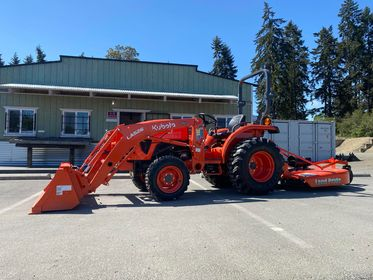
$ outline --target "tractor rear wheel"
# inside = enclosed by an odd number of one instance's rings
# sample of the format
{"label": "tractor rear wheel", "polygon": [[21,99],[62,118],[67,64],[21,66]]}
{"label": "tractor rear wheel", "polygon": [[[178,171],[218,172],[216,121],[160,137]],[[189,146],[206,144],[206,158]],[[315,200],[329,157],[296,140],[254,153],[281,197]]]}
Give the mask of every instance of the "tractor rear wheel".
{"label": "tractor rear wheel", "polygon": [[230,180],[230,177],[226,175],[207,175],[203,174],[204,179],[211,184],[216,188],[229,188],[233,185],[232,184]]}
{"label": "tractor rear wheel", "polygon": [[275,188],[279,181],[283,170],[284,160],[279,150],[274,143],[264,138],[257,138],[244,141],[240,143],[232,150],[228,165],[230,178],[233,185],[239,193],[251,193],[259,195],[267,194]]}
{"label": "tractor rear wheel", "polygon": [[145,177],[146,186],[151,194],[157,201],[164,200],[170,200],[175,199],[179,197],[186,191],[189,184],[189,178],[190,180],[189,172],[186,166],[183,161],[176,157],[167,155],[156,159],[152,162],[147,170]]}
{"label": "tractor rear wheel", "polygon": [[142,173],[138,173],[134,171],[132,171],[131,173],[130,171],[130,176],[134,185],[141,191],[143,192],[147,192],[147,189],[145,181],[145,175]]}

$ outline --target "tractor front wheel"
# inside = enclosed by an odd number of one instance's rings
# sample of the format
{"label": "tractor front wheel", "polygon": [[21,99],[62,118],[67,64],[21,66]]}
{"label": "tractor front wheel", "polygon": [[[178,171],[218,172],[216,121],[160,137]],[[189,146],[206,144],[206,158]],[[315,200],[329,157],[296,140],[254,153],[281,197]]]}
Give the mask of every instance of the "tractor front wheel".
{"label": "tractor front wheel", "polygon": [[151,163],[146,173],[145,178],[146,185],[148,189],[151,194],[157,201],[164,200],[170,200],[175,199],[179,197],[186,191],[189,184],[189,172],[186,166],[183,161],[176,157],[167,155],[168,156],[163,156],[156,159]]}
{"label": "tractor front wheel", "polygon": [[238,144],[232,151],[228,164],[230,178],[233,185],[240,193],[251,193],[259,195],[267,194],[269,192],[273,190],[279,181],[283,170],[284,160],[275,144],[272,142],[264,138],[257,138],[244,141]]}
{"label": "tractor front wheel", "polygon": [[135,186],[136,187],[142,192],[147,192],[147,188],[145,182],[145,175],[142,173],[140,173],[133,171],[129,173],[132,181]]}

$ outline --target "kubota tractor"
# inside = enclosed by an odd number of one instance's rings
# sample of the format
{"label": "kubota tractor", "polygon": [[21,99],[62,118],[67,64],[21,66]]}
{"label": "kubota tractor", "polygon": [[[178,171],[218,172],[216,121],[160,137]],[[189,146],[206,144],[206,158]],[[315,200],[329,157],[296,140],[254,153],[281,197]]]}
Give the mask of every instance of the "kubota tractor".
{"label": "kubota tractor", "polygon": [[[241,193],[265,194],[274,189],[280,180],[283,184],[305,184],[311,187],[338,186],[350,183],[352,174],[347,162],[331,159],[321,162],[311,162],[280,148],[273,142],[264,138],[264,133],[278,133],[279,129],[272,125],[269,117],[270,97],[269,72],[264,69],[242,78],[239,83],[239,114],[231,119],[227,128],[217,128],[217,121],[212,115],[201,113],[190,119],[168,119],[145,121],[130,125],[120,125],[106,133],[84,162],[80,168],[67,163],[62,163],[53,178],[32,208],[31,213],[40,213],[45,211],[64,210],[75,208],[84,196],[96,190],[102,184],[106,185],[118,170],[129,171],[136,187],[143,191],[148,191],[157,200],[168,200],[178,198],[188,189],[190,174],[202,173],[206,180],[218,188],[231,186]],[[266,110],[256,123],[247,123],[242,112],[242,84],[245,80],[261,74],[266,78]],[[335,164],[343,164],[344,168],[337,168]]]}

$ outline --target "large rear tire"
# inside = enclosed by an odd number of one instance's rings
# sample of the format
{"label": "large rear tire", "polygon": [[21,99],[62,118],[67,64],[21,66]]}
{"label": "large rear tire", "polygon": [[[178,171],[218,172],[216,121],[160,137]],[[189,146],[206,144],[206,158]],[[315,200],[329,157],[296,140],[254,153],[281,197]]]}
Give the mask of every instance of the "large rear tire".
{"label": "large rear tire", "polygon": [[279,150],[274,143],[264,138],[257,138],[244,141],[240,143],[234,148],[232,150],[228,165],[230,178],[231,182],[238,192],[243,193],[250,193],[258,195],[263,195],[268,193],[276,187],[283,171],[284,160]]}
{"label": "large rear tire", "polygon": [[152,162],[147,170],[145,177],[146,186],[151,194],[157,201],[164,200],[170,200],[175,199],[179,197],[186,191],[189,184],[189,178],[190,180],[189,172],[186,166],[183,161],[176,157],[167,155],[156,159]]}

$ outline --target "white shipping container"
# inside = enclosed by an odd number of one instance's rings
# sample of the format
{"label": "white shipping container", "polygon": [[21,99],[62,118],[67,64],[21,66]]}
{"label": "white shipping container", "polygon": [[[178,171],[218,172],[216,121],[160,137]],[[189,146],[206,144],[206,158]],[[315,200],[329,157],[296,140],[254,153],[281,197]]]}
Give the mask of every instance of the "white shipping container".
{"label": "white shipping container", "polygon": [[335,122],[320,122],[297,120],[273,120],[273,125],[279,127],[281,133],[275,134],[271,134],[267,133],[265,137],[272,140],[280,147],[294,153],[306,158],[311,158],[311,160],[316,161],[324,160],[335,156]]}

